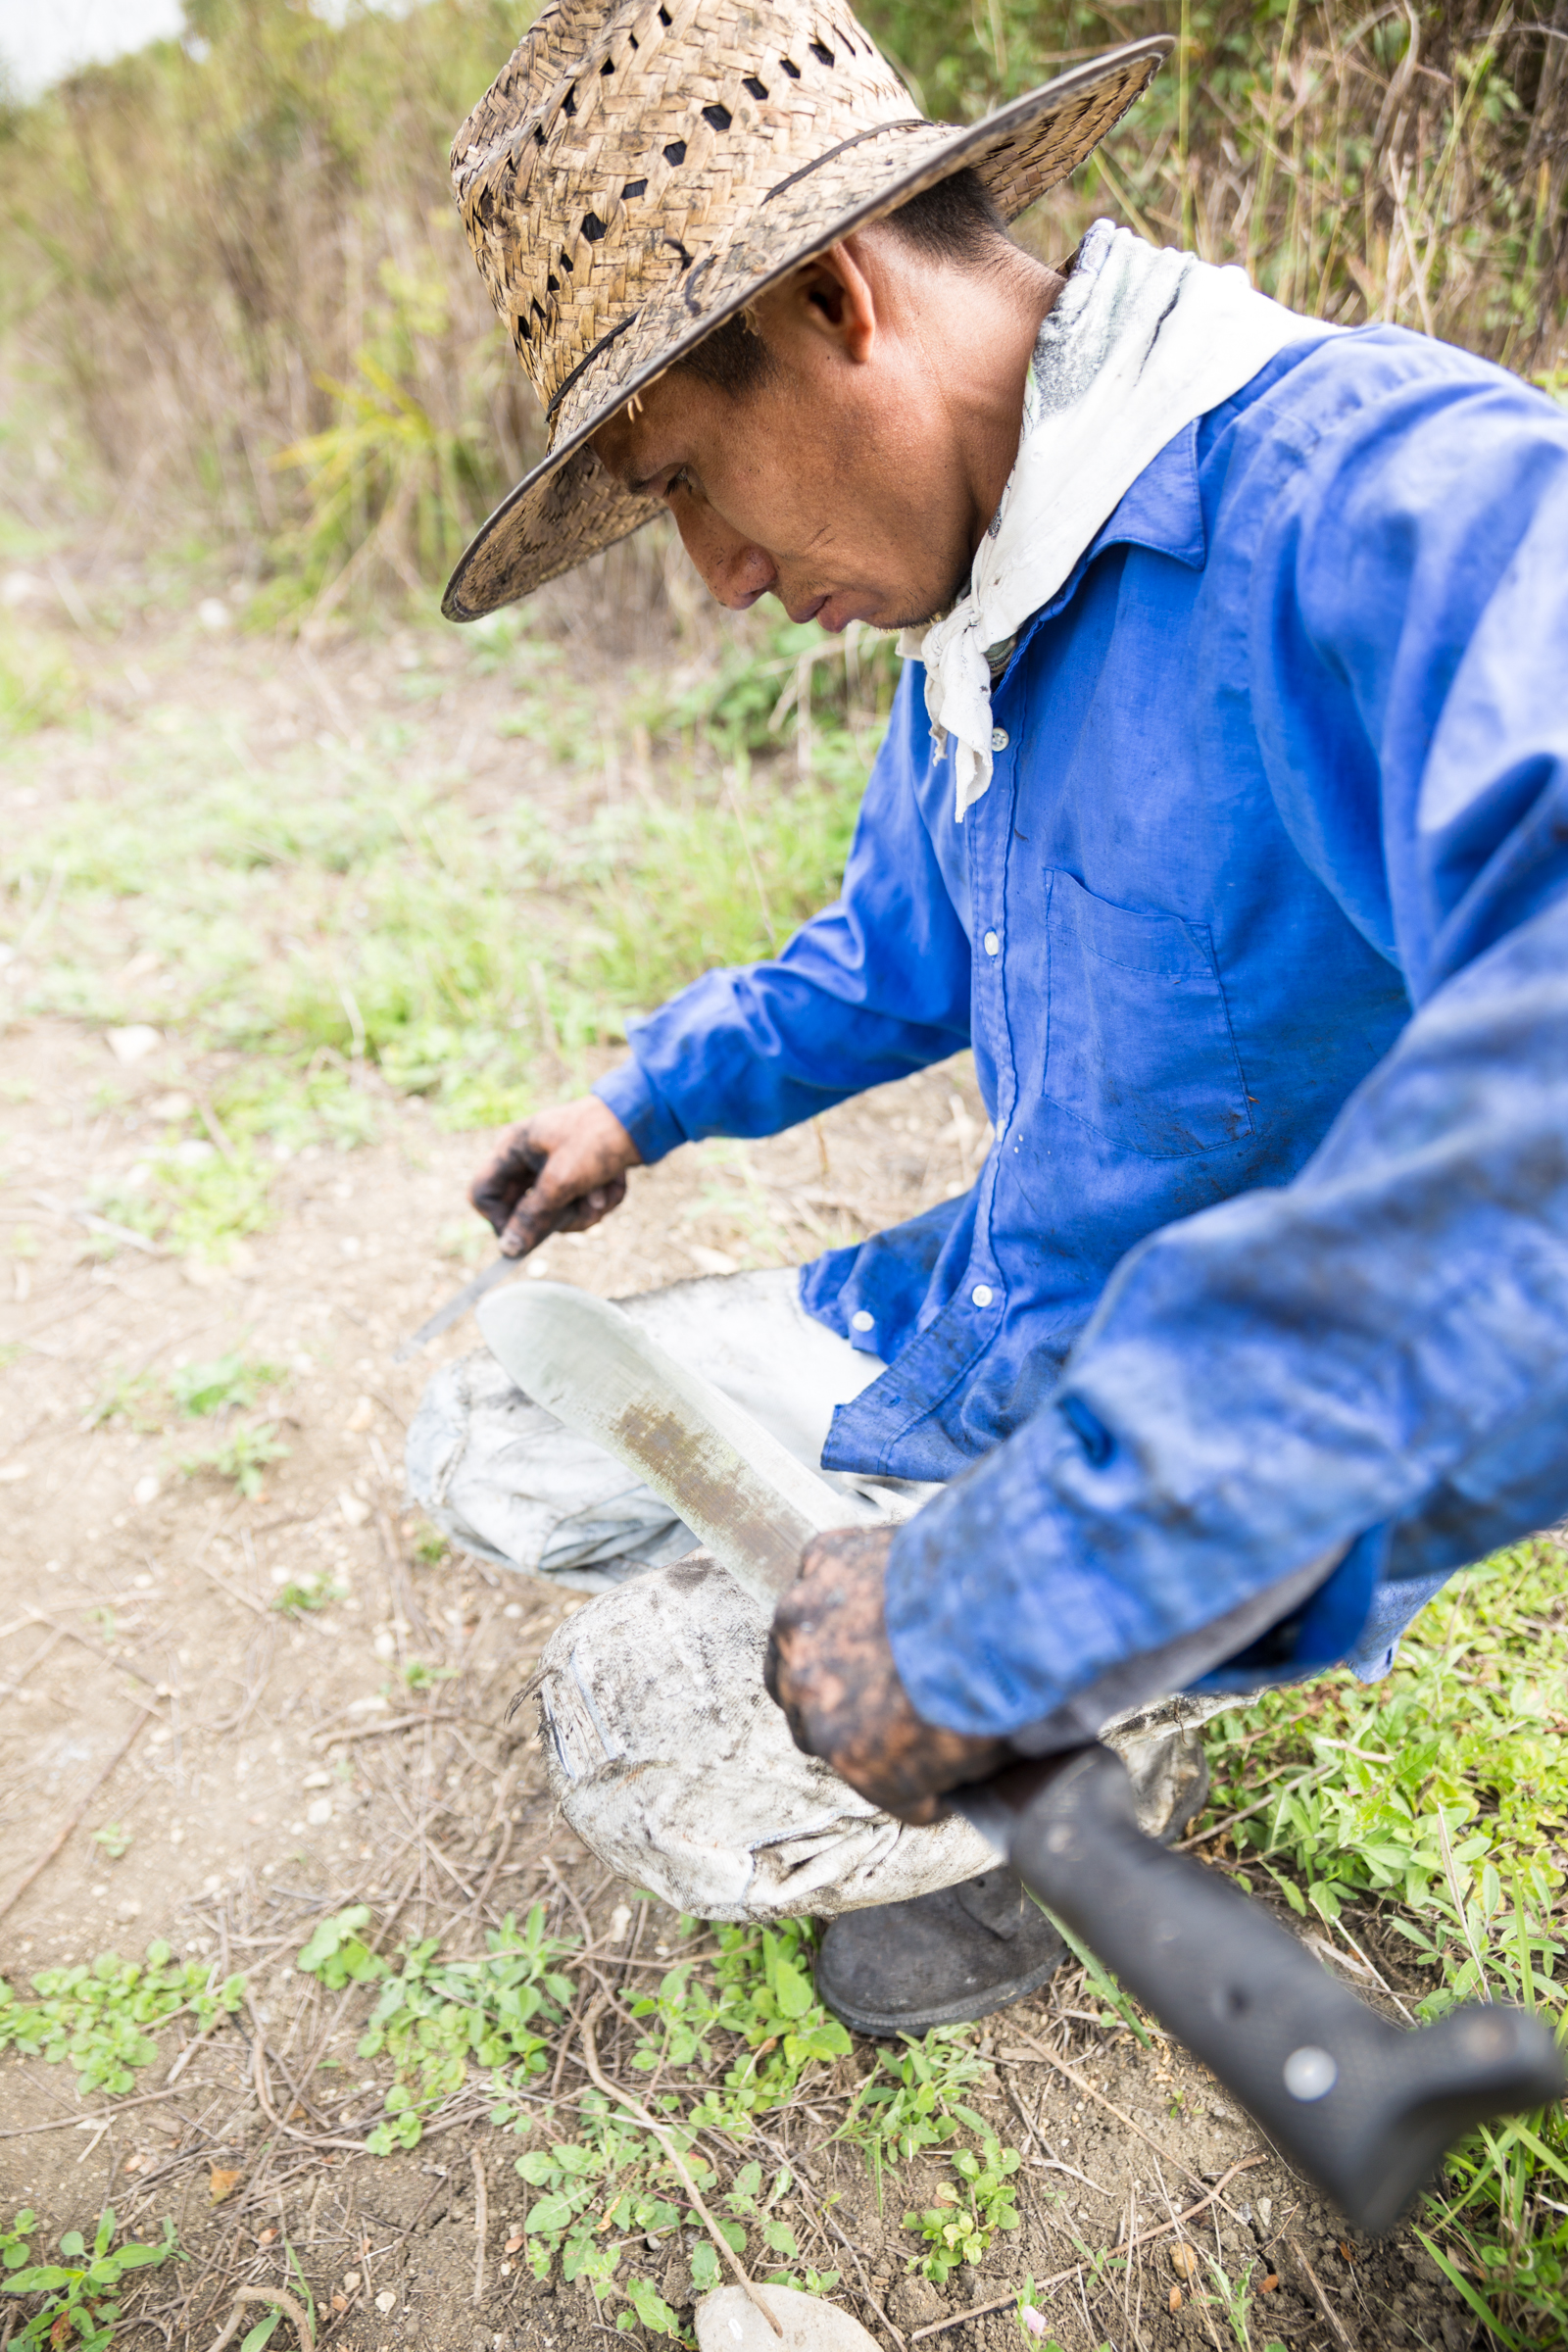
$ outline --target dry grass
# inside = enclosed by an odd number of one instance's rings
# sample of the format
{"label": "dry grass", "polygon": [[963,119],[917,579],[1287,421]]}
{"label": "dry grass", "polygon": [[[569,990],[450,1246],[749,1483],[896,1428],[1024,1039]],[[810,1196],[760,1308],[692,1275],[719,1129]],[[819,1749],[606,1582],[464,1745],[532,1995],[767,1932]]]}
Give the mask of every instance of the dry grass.
{"label": "dry grass", "polygon": [[[402,18],[355,12],[336,29],[288,0],[207,1],[190,16],[204,33],[74,77],[44,102],[0,121],[0,205],[9,252],[0,334],[15,427],[1,456],[25,553],[99,504],[97,560],[183,535],[274,582],[266,610],[327,612],[348,598],[427,591],[496,492],[538,452],[538,422],[469,263],[444,173],[450,132],[531,14],[509,0],[430,0]],[[1211,260],[1241,260],[1282,300],[1349,324],[1385,318],[1458,341],[1554,384],[1563,377],[1568,288],[1568,14],[1560,0],[1466,0],[1447,8],[1395,0],[1351,14],[1328,0],[1187,3],[1178,57],[1104,153],[1038,212],[1024,233],[1048,252],[1066,251],[1095,213],[1111,210],[1157,239],[1189,238]],[[932,113],[961,119],[1126,34],[1172,25],[1171,11],[1136,0],[1039,12],[1030,5],[869,0],[865,12]],[[660,608],[666,586],[657,561],[618,568],[614,603]],[[605,603],[591,576],[566,598],[576,623]]]}

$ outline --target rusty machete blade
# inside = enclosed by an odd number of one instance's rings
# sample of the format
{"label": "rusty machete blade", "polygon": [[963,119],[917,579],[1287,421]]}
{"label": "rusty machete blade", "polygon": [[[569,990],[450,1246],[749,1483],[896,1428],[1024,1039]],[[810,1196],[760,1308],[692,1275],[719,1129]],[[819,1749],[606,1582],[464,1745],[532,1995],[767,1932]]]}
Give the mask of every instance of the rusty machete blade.
{"label": "rusty machete blade", "polygon": [[835,1488],[796,1458],[766,1428],[705,1378],[672,1357],[619,1306],[571,1286],[540,1281],[516,1286],[488,1304],[478,1319],[489,1348],[529,1397],[635,1471],[749,1591],[771,1601],[795,1579],[802,1551],[814,1536],[830,1528],[876,1521],[882,1516],[863,1496]]}

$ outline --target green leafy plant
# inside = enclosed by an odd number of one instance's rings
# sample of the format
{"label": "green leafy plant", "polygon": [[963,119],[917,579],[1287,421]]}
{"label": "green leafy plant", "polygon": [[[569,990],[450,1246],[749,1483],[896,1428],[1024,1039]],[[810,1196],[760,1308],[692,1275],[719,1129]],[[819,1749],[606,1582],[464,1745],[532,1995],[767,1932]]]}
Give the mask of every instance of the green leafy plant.
{"label": "green leafy plant", "polygon": [[189,1417],[206,1417],[230,1408],[249,1407],[263,1389],[275,1385],[287,1377],[282,1367],[263,1362],[248,1362],[239,1351],[231,1351],[211,1362],[186,1364],[172,1372],[170,1385],[176,1405]]}
{"label": "green leafy plant", "polygon": [[437,1667],[416,1659],[409,1659],[403,1667],[403,1679],[407,1688],[416,1693],[432,1689],[445,1681],[453,1679],[457,1670],[449,1667]]}
{"label": "green leafy plant", "polygon": [[918,2042],[906,2034],[904,2056],[892,2061],[879,2048],[871,2071],[862,2081],[837,2135],[859,2148],[875,2180],[880,2204],[884,2172],[953,2138],[961,2125],[984,2140],[991,2129],[982,2116],[956,2095],[985,2077],[989,2070],[973,2049],[970,2028],[933,2029]]}
{"label": "green leafy plant", "polygon": [[124,2276],[141,2268],[159,2267],[179,2252],[172,2224],[166,2219],[162,2243],[127,2242],[118,2248],[112,2245],[118,2223],[112,2207],[105,2207],[89,2249],[80,2231],[67,2231],[60,2240],[61,2263],[12,2268],[0,2286],[7,2294],[38,2294],[46,2299],[12,2340],[18,2345],[63,2352],[77,2338],[81,2352],[106,2352],[113,2341],[121,2310],[114,2297]]}
{"label": "green leafy plant", "polygon": [[275,1423],[264,1421],[241,1426],[216,1445],[180,1457],[179,1467],[187,1477],[207,1472],[231,1482],[242,1495],[253,1498],[262,1492],[267,1467],[287,1456],[290,1449],[277,1439]]}
{"label": "green leafy plant", "polygon": [[157,2058],[156,2033],[183,2012],[192,2015],[200,2031],[240,2006],[246,1980],[236,1973],[216,1988],[203,1962],[174,1960],[167,1942],[154,1941],[139,1964],[106,1951],[89,1964],[41,1971],[32,1979],[33,1999],[24,1999],[0,1978],[0,2045],[53,2063],[68,2061],[80,2078],[79,2090],[121,2093],[133,2089],[136,2073]]}
{"label": "green leafy plant", "polygon": [[112,1861],[122,1859],[132,1842],[131,1837],[118,1821],[105,1824],[92,1833],[93,1841]]}
{"label": "green leafy plant", "polygon": [[29,2242],[36,2229],[36,2215],[30,2208],[19,2211],[9,2229],[0,2229],[0,2269],[13,2272],[25,2266],[30,2261]]}
{"label": "green leafy plant", "polygon": [[278,1589],[271,1603],[272,1609],[293,1618],[318,1612],[345,1594],[347,1588],[325,1575],[317,1575],[303,1580],[291,1580]]}
{"label": "green leafy plant", "polygon": [[905,2214],[904,2227],[918,2230],[929,2249],[923,2257],[913,2257],[908,2266],[939,2286],[945,2285],[953,2271],[962,2264],[977,2265],[990,2249],[996,2231],[1016,2230],[1018,2223],[1012,2178],[1021,2161],[1015,2148],[1002,2148],[994,2133],[985,2132],[980,2155],[962,2148],[948,2159],[958,2177],[956,2182],[944,2182],[937,2191],[937,2203],[932,2207]]}
{"label": "green leafy plant", "polygon": [[363,1940],[371,1913],[361,1904],[319,1922],[295,1964],[333,1991],[353,1983],[380,1983],[381,1992],[358,2050],[363,2059],[387,2054],[397,2078],[384,2098],[387,2121],[371,2130],[366,2144],[376,2155],[418,2144],[425,2114],[465,2082],[469,2064],[528,2078],[544,2070],[546,2041],[536,2025],[560,2026],[574,1986],[559,1968],[573,1946],[545,1934],[543,1906],[534,1906],[520,1929],[510,1912],[499,1930],[487,1932],[488,1954],[481,1960],[442,1962],[434,1938],[408,1945],[394,1963],[376,1956]]}

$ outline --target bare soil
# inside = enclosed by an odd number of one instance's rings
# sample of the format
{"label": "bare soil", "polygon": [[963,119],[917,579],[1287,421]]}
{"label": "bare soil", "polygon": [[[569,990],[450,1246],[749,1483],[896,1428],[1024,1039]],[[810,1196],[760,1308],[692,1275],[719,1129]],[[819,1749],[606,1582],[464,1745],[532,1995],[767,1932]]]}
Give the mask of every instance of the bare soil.
{"label": "bare soil", "polygon": [[[291,2247],[320,2306],[320,2339],[367,2352],[403,2345],[582,2352],[613,2329],[587,2290],[537,2282],[509,2251],[531,2196],[477,2094],[460,2102],[414,2152],[374,2161],[360,2146],[385,2084],[353,2053],[368,1995],[326,1996],[291,1964],[316,1918],[355,1900],[370,1904],[384,1945],[428,1933],[457,1954],[537,1899],[562,1933],[585,1932],[618,1983],[669,1944],[673,1921],[632,1901],[551,1813],[530,1715],[506,1711],[571,1597],[453,1556],[425,1559],[401,1482],[402,1436],[432,1359],[475,1344],[471,1324],[404,1367],[391,1349],[469,1270],[439,1249],[486,1139],[443,1134],[418,1101],[384,1101],[381,1142],[346,1154],[303,1152],[279,1177],[272,1221],[220,1273],[127,1246],[106,1260],[78,1203],[137,1157],[160,1096],[206,1090],[214,1073],[172,1034],[128,1072],[86,1025],[13,1018],[0,1038],[4,1129],[0,1218],[38,1235],[37,1256],[1,1261],[0,1488],[6,1571],[0,1607],[0,1973],[22,1990],[33,1971],[154,1938],[249,1975],[249,2004],[186,2060],[182,2024],[129,2097],[78,2100],[69,2069],[0,2058],[0,2221],[24,2204],[40,2214],[39,2250],[113,2200],[123,2229],[150,2234],[170,2216],[189,2260],[143,2276],[122,2340],[212,2346],[241,2285],[288,2286]],[[1065,2348],[1237,2344],[1208,2262],[1237,2281],[1250,2267],[1250,2342],[1301,2348],[1468,2345],[1475,2328],[1410,2233],[1355,2243],[1180,2053],[1102,2032],[1076,1970],[991,2026],[988,2113],[1025,2155],[1024,2228],[940,2293],[909,2272],[918,2245],[902,2213],[935,2193],[936,2166],[892,2182],[881,2212],[858,2156],[831,2139],[837,2096],[868,2056],[841,2060],[833,2092],[763,2122],[816,2201],[838,2197],[812,2259],[845,2272],[840,2296],[886,2346],[942,2324],[954,2349],[1017,2343],[1012,2313],[966,2314],[1048,2278],[1051,2333]],[[725,1156],[689,1151],[634,1178],[626,1206],[597,1233],[549,1243],[545,1269],[606,1297],[773,1255],[795,1257],[911,1212],[967,1182],[983,1129],[966,1064],[895,1086],[749,1152],[750,1189]],[[17,829],[102,781],[119,732],[147,724],[147,701],[232,712],[261,763],[307,729],[347,726],[392,689],[397,641],[292,650],[146,618],[102,655],[93,693],[114,730],[39,737],[0,795]],[[89,1423],[110,1369],[166,1370],[234,1349],[289,1368],[278,1422],[287,1449],[254,1498],[179,1463],[203,1430]],[[416,755],[465,774],[475,800],[532,787],[518,746],[497,744],[483,681],[430,703]],[[291,1621],[273,1606],[285,1583],[326,1573],[343,1590],[322,1612]],[[1196,2276],[1173,2269],[1170,2219],[1190,2209]],[[667,2298],[691,2305],[680,2248],[661,2256]],[[569,2038],[554,2069],[564,2096],[585,2081]],[[1099,2263],[1131,2235],[1163,2230],[1107,2271]],[[111,1822],[129,1838],[118,1861],[93,1837]],[[411,1688],[413,1660],[443,1678]]]}

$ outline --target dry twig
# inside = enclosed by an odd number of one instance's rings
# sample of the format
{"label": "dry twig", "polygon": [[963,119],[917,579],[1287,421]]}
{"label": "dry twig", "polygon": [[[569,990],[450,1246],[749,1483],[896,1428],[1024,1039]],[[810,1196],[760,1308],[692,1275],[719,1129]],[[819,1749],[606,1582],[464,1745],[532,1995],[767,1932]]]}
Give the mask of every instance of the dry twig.
{"label": "dry twig", "polygon": [[603,1995],[590,2006],[577,2029],[587,2073],[607,2097],[624,2109],[655,2137],[681,2180],[693,2207],[703,2223],[720,2258],[734,2272],[737,2280],[775,2335],[782,2338],[784,2330],[709,2211],[687,2166],[666,2128],[648,2113],[634,2098],[612,2083],[599,2065],[593,2033],[593,2021],[606,2002]]}

